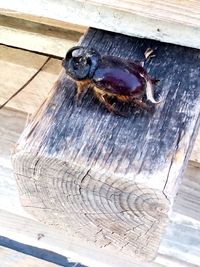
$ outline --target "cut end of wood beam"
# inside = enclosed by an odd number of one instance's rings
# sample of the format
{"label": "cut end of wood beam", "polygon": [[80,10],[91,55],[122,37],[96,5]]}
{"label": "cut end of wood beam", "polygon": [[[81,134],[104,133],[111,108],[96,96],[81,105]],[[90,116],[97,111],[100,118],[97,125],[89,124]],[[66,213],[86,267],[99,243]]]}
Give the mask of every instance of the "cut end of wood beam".
{"label": "cut end of wood beam", "polygon": [[[76,165],[48,159],[29,154],[17,153],[13,158],[14,168],[17,175],[17,180],[19,185],[22,204],[27,211],[36,216],[43,222],[54,226],[59,215],[59,228],[66,231],[70,235],[87,240],[91,247],[94,245],[100,249],[105,249],[112,252],[117,252],[128,259],[135,258],[139,261],[151,261],[156,255],[160,240],[168,220],[168,215],[169,203],[163,193],[158,190],[152,189],[144,185],[124,180],[123,178],[109,177],[105,174],[96,173],[91,170],[83,169]],[[45,208],[52,208],[51,216]],[[40,210],[40,216],[38,217],[38,210]],[[19,161],[23,164],[19,166]]]}

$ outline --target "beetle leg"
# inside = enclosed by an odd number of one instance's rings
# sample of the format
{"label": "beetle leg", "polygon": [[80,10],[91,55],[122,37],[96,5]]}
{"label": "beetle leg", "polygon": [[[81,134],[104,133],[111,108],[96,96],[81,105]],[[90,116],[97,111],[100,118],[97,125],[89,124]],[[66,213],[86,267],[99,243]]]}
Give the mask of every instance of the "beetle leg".
{"label": "beetle leg", "polygon": [[144,53],[144,57],[145,57],[143,61],[142,60],[141,64],[143,68],[145,63],[146,62],[151,58],[156,56],[153,54],[154,50],[150,48],[147,48],[145,52]]}
{"label": "beetle leg", "polygon": [[152,84],[157,85],[155,84],[159,83],[160,80],[159,79],[151,78],[150,77]]}
{"label": "beetle leg", "polygon": [[115,110],[114,106],[109,103],[105,95],[95,91],[96,96],[101,103],[105,105],[104,106],[109,110],[107,111],[114,112],[115,112]]}
{"label": "beetle leg", "polygon": [[156,56],[154,55],[153,54],[154,50],[151,48],[147,48],[144,54],[145,58],[146,61],[151,58]]}
{"label": "beetle leg", "polygon": [[149,112],[152,111],[152,108],[144,102],[141,100],[135,98],[132,100],[132,104],[133,103],[139,106],[140,108]]}
{"label": "beetle leg", "polygon": [[[113,112],[114,114],[126,117],[126,115],[124,113],[120,112],[119,111],[115,109],[114,105],[112,105],[109,103],[107,98],[105,94],[95,91],[95,92],[96,96],[101,103],[106,107],[109,112]],[[93,89],[95,90],[95,88]]]}
{"label": "beetle leg", "polygon": [[78,82],[77,80],[76,85],[77,83],[77,89],[76,100],[79,105],[81,102],[81,96],[84,91],[87,90],[88,86],[88,83],[84,82]]}

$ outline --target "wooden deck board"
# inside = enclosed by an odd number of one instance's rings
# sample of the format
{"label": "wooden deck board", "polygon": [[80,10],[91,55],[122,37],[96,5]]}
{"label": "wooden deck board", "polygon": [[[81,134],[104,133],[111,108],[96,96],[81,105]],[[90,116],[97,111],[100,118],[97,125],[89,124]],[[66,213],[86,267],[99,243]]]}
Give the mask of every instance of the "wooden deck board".
{"label": "wooden deck board", "polygon": [[[200,266],[200,262],[199,258],[200,252],[200,238],[199,234],[200,228],[200,224],[195,220],[191,220],[186,216],[180,216],[176,213],[173,213],[173,218],[169,226],[159,249],[159,254],[152,263],[140,264],[135,264],[127,260],[121,261],[117,254],[115,257],[103,250],[101,251],[92,248],[88,251],[87,244],[88,243],[75,241],[72,237],[61,231],[59,231],[54,228],[24,217],[10,213],[0,209],[0,235],[18,241],[22,243],[51,251],[67,257],[72,261],[81,263],[93,267],[108,267],[112,266],[119,267],[123,266],[128,267],[167,267],[171,266],[176,267],[190,267]],[[38,234],[42,234],[42,238],[38,239]]]}
{"label": "wooden deck board", "polygon": [[[45,24],[35,22],[13,17],[1,15],[0,11],[0,43],[7,45],[21,48],[37,52],[53,55],[61,57],[64,57],[66,50],[73,46],[77,42],[81,35],[79,32],[71,30],[64,28],[60,28],[56,26]],[[63,26],[63,23],[60,24]]]}
{"label": "wooden deck board", "polygon": [[175,0],[177,1],[168,0],[163,3],[162,0],[158,0],[150,1],[146,0],[142,1],[136,0],[116,0],[110,1],[92,0],[88,1],[80,0],[70,0],[66,1],[50,0],[37,0],[24,6],[24,1],[20,0],[15,3],[11,0],[4,1],[0,0],[1,13],[5,15],[14,14],[19,18],[21,14],[27,18],[28,16],[33,17],[39,21],[54,20],[72,24],[83,26],[88,26],[121,33],[128,35],[147,38],[198,48],[200,48],[199,38],[200,40],[200,6],[198,0],[181,1]]}

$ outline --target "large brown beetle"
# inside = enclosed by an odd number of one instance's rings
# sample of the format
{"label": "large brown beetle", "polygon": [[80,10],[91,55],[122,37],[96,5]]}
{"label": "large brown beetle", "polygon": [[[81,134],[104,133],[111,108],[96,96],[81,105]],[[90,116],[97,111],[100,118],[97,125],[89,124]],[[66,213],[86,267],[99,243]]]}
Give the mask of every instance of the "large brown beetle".
{"label": "large brown beetle", "polygon": [[[152,79],[142,65],[119,57],[109,56],[101,56],[94,48],[86,48],[82,46],[75,46],[68,51],[64,60],[63,61],[63,65],[68,75],[77,82],[77,100],[79,100],[81,93],[88,88],[92,88],[100,102],[103,103],[108,110],[115,113],[120,114],[111,103],[108,102],[109,97],[113,97],[122,102],[131,102],[136,104],[143,109],[149,110],[149,105],[142,99],[146,93],[146,99],[154,104],[158,104],[161,101],[156,101],[153,94],[153,85],[159,80]],[[147,51],[146,58],[148,58],[152,51]]]}

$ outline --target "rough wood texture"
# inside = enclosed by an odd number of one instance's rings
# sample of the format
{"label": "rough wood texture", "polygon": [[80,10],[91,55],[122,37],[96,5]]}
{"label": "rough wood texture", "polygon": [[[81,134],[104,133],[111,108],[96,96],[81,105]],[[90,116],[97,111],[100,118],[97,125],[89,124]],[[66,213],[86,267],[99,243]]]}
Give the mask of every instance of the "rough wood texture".
{"label": "rough wood texture", "polygon": [[180,178],[187,161],[197,129],[200,109],[199,72],[199,51],[152,41],[135,39],[117,34],[94,30],[90,30],[82,41],[82,44],[95,47],[103,54],[113,54],[134,59],[141,59],[144,51],[149,47],[155,49],[156,57],[148,65],[149,72],[161,80],[156,92],[163,100],[153,115],[134,107],[128,108],[131,115],[127,118],[118,117],[108,113],[98,102],[92,98],[90,93],[84,98],[81,106],[77,107],[74,101],[74,83],[62,73],[49,100],[40,108],[32,121],[25,130],[19,142],[13,157],[14,170],[16,174],[23,206],[30,212],[42,221],[59,227],[74,235],[87,240],[101,249],[118,252],[122,256],[130,259],[148,261],[154,257],[167,222],[170,209],[180,182]]}
{"label": "rough wood texture", "polygon": [[[29,216],[22,209],[19,202],[16,185],[12,172],[10,161],[10,153],[22,130],[27,120],[27,114],[17,112],[6,108],[0,111],[0,178],[0,207],[1,211],[0,216],[0,235],[11,238],[13,238],[17,241],[43,248],[50,249],[68,257],[71,255],[66,249],[69,245],[69,236],[64,237],[64,235],[37,222],[19,216]],[[199,208],[200,206],[200,169],[190,166],[187,170],[185,174],[177,196],[173,209],[178,214],[172,213],[170,226],[167,230],[159,249],[164,255],[159,254],[154,261],[160,264],[159,266],[188,267],[195,263],[200,262],[198,249],[200,241],[199,233],[200,229],[197,222],[186,216],[180,216],[183,214],[200,220]],[[98,261],[89,265],[92,266],[98,266],[99,259],[101,259],[99,265],[102,267],[102,262],[107,262],[108,266],[124,266],[124,262],[113,261],[112,256],[105,256],[105,251],[97,253],[93,251],[89,256],[92,262],[92,255]],[[81,250],[75,244],[71,250],[77,254],[75,260],[86,263],[87,251],[87,246]],[[37,233],[42,233],[46,236],[40,240],[37,240]],[[2,209],[17,214],[18,216],[3,211]],[[135,267],[142,267],[140,264]],[[50,243],[54,247],[49,247]],[[133,267],[132,262],[129,266]],[[158,265],[152,264],[153,267]],[[87,264],[90,264],[88,259]],[[42,240],[43,242],[41,247]]]}
{"label": "rough wood texture", "polygon": [[[88,248],[87,243],[83,241],[75,240],[69,235],[52,227],[40,223],[36,221],[9,213],[0,209],[0,235],[22,243],[51,251],[65,256],[75,262],[77,261],[91,267],[120,267],[122,266],[129,267],[193,267],[200,266],[200,234],[199,236],[200,228],[200,223],[185,216],[181,216],[173,212],[171,221],[164,236],[163,240],[159,248],[159,253],[153,263],[144,263],[136,264],[128,259],[121,259],[117,252],[113,255],[104,250],[99,250],[94,247]],[[38,235],[42,235],[43,235],[38,241]]]}
{"label": "rough wood texture", "polygon": [[5,16],[7,19],[12,18],[16,18],[18,19],[17,23],[18,22],[21,20],[23,20],[36,23],[39,24],[57,28],[61,29],[65,29],[69,31],[73,31],[77,33],[84,33],[87,29],[88,28],[80,25],[72,24],[63,21],[50,18],[46,17],[37,16],[37,14],[34,15],[28,14],[18,11],[11,10],[0,8],[0,15]]}
{"label": "rough wood texture", "polygon": [[15,1],[11,0],[0,0],[0,7],[5,11],[11,12],[12,11],[41,18],[45,20],[45,18],[63,21],[72,24],[78,24],[82,26],[89,26],[133,36],[144,37],[159,40],[166,42],[179,44],[191,47],[200,48],[200,6],[198,0],[184,0],[180,1],[176,0],[167,0],[164,2],[161,0],[152,0],[154,1],[145,0],[141,1],[137,0],[92,0],[88,1],[80,0],[36,0],[27,4],[22,0]]}
{"label": "rough wood texture", "polygon": [[[1,45],[0,48],[0,70],[1,68],[0,77],[0,105],[2,104],[22,86],[41,66],[47,58],[47,56],[40,55],[36,54],[30,52],[17,49],[11,48]],[[7,106],[27,113],[31,113],[35,112],[36,108],[44,102],[52,85],[61,69],[60,60],[52,58],[43,69],[28,86],[9,102]]]}
{"label": "rough wood texture", "polygon": [[23,19],[6,16],[1,15],[1,10],[0,12],[0,43],[7,45],[21,48],[29,50],[43,53],[57,56],[64,57],[66,50],[73,46],[77,42],[81,35],[81,33],[71,30],[64,28],[56,27],[51,24],[47,25],[40,23],[30,21]]}
{"label": "rough wood texture", "polygon": [[[1,45],[0,48],[0,70],[1,68],[0,77],[0,105],[2,104],[18,89],[33,75],[46,59],[48,57],[37,54]],[[50,61],[38,76],[21,92],[8,103],[6,107],[10,108],[30,114],[34,113],[41,104],[46,98],[50,90],[52,84],[56,79],[61,69],[61,59],[56,59],[52,58]],[[196,139],[192,153],[190,159],[190,163],[194,166],[200,167],[200,132]],[[5,80],[5,76],[6,78],[6,83]]]}

